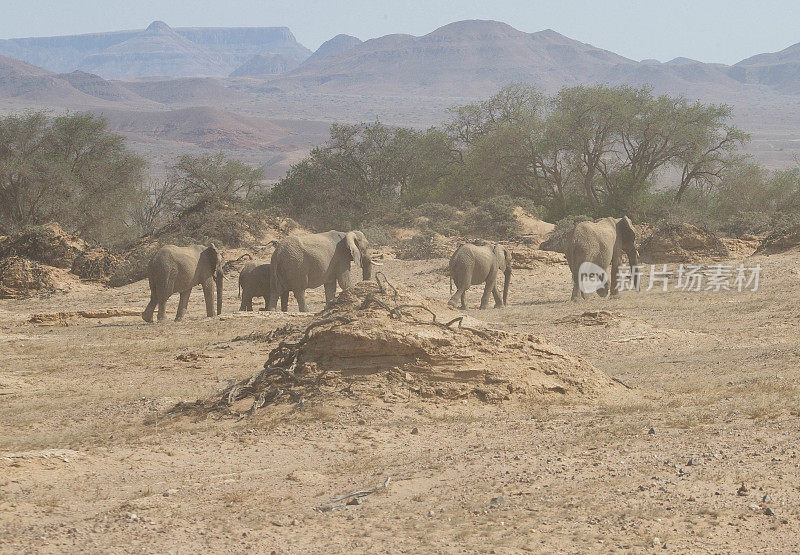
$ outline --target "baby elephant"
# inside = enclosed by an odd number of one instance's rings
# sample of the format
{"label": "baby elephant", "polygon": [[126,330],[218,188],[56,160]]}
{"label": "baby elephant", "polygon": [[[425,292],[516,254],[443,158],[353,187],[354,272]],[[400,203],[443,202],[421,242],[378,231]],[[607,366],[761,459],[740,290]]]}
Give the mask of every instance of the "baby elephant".
{"label": "baby elephant", "polygon": [[239,287],[241,299],[240,311],[253,311],[252,301],[253,297],[263,297],[265,302],[265,308],[268,302],[270,294],[271,264],[267,263],[262,263],[254,261],[246,264],[241,271],[239,275]]}
{"label": "baby elephant", "polygon": [[[490,295],[494,296],[496,309],[506,305],[511,276],[512,262],[511,253],[501,245],[484,245],[464,244],[457,249],[450,259],[449,267],[451,279],[451,294],[453,282],[457,289],[447,304],[454,306],[460,301],[460,308],[466,309],[465,293],[470,286],[485,283],[484,291],[481,301],[480,309],[488,308]],[[504,291],[501,299],[497,285],[497,270],[504,272]]]}

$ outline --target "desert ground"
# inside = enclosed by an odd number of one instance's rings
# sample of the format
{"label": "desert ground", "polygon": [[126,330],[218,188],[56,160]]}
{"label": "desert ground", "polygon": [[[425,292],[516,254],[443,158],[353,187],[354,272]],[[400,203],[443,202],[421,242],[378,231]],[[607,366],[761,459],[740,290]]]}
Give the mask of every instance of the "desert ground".
{"label": "desert ground", "polygon": [[[556,394],[544,399],[486,403],[472,397],[458,400],[413,395],[344,395],[336,392],[264,406],[251,416],[168,412],[178,402],[193,402],[260,370],[278,339],[266,332],[311,321],[312,314],[237,311],[235,276],[228,282],[222,317],[205,318],[201,291],[194,291],[185,321],[147,325],[136,314],[148,299],[146,280],[116,289],[85,283],[46,298],[0,301],[0,552],[280,552],[645,552],[790,552],[800,550],[800,429],[798,425],[800,257],[793,253],[746,258],[747,266],[762,265],[759,291],[688,292],[651,290],[624,293],[618,298],[571,303],[567,265],[549,263],[515,271],[507,308],[477,310],[479,290],[470,290],[467,316],[491,328],[533,335],[584,359],[625,385],[597,398],[565,401]],[[440,302],[449,296],[445,259],[416,262],[387,259],[383,270],[393,285]],[[33,315],[111,308],[132,309],[132,316],[30,320]],[[346,493],[383,484],[358,504],[317,511]],[[311,310],[323,309],[322,289],[311,292]],[[172,319],[178,296],[167,307]]]}

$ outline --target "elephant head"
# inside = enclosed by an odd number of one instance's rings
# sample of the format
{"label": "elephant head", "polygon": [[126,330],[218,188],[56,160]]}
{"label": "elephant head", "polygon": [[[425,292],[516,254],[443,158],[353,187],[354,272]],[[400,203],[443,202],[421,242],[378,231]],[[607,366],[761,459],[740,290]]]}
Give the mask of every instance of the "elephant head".
{"label": "elephant head", "polygon": [[224,277],[223,268],[223,258],[219,253],[213,243],[202,252],[198,265],[198,270],[201,274],[201,278],[204,280],[210,277],[214,279],[217,293],[216,312],[217,315],[221,314],[222,308],[223,286]]}
{"label": "elephant head", "polygon": [[495,257],[497,258],[498,268],[503,272],[504,276],[503,299],[503,304],[506,305],[508,292],[511,279],[512,267],[513,258],[510,251],[500,244],[496,244],[494,248]]}
{"label": "elephant head", "polygon": [[350,258],[354,262],[356,266],[362,268],[362,279],[365,281],[372,279],[372,266],[381,264],[372,261],[369,251],[369,243],[363,232],[357,230],[348,232],[343,240],[350,254]]}
{"label": "elephant head", "polygon": [[626,253],[628,257],[634,281],[634,286],[637,291],[639,290],[639,274],[635,267],[638,265],[638,251],[636,247],[636,229],[630,219],[626,215],[617,221],[616,226],[616,239],[615,250],[621,251]]}

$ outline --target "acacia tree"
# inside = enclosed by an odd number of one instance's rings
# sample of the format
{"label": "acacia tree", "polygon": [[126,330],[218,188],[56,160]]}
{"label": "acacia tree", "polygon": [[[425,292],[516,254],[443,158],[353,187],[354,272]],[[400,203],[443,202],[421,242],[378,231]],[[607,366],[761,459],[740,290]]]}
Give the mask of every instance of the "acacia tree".
{"label": "acacia tree", "polygon": [[180,208],[185,209],[201,201],[213,201],[228,200],[248,195],[264,182],[263,170],[249,166],[238,160],[227,158],[222,152],[212,156],[208,155],[195,156],[189,155],[182,155],[175,164],[168,169],[168,178],[170,185],[174,189],[173,200]]}
{"label": "acacia tree", "polygon": [[142,200],[141,187],[145,165],[143,159],[128,150],[122,137],[108,132],[105,119],[91,114],[66,115],[52,119],[40,112],[0,117],[0,230],[7,233],[24,226],[40,224],[56,220],[69,230],[101,242],[112,242],[128,232],[132,215]]}
{"label": "acacia tree", "polygon": [[703,188],[709,188],[720,182],[728,169],[736,163],[736,149],[749,140],[749,135],[727,123],[731,119],[732,109],[729,105],[704,105],[698,102],[686,110],[691,113],[689,119],[698,123],[684,128],[684,135],[681,140],[682,148],[680,148],[675,161],[681,172],[681,176],[674,199],[676,204],[680,204],[688,187],[694,185]]}

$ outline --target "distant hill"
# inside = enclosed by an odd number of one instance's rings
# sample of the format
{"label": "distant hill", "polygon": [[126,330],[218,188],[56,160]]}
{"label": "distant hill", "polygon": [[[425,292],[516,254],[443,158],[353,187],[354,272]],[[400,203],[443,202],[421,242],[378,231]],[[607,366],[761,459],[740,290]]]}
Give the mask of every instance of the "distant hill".
{"label": "distant hill", "polygon": [[[282,27],[252,28],[171,28],[162,22],[154,22],[148,29],[67,36],[0,40],[0,55],[11,57],[60,73],[68,73],[76,69],[97,73],[106,78],[151,76],[158,74],[141,63],[144,58],[157,64],[161,71],[177,71],[178,73],[160,73],[166,76],[227,75],[256,54],[278,53],[298,63],[310,56],[311,51],[298,43],[288,28]],[[177,40],[175,36],[167,38],[162,36],[171,32],[184,40]],[[178,47],[171,56],[170,46]],[[193,51],[197,59],[191,58]],[[131,65],[127,70],[125,64]]]}
{"label": "distant hill", "polygon": [[[485,96],[514,81],[534,84],[546,92],[554,92],[564,86],[595,83],[641,85],[652,85],[657,92],[719,98],[748,84],[777,86],[764,77],[741,78],[743,70],[719,64],[709,64],[685,58],[677,58],[666,63],[655,60],[635,61],[606,50],[571,39],[551,30],[529,33],[522,32],[506,24],[493,21],[471,20],[449,24],[421,37],[406,35],[389,35],[361,43],[353,37],[342,48],[336,45],[346,40],[344,35],[335,37],[297,68],[270,81],[276,87],[328,93],[403,95],[422,95],[465,98]],[[800,93],[800,53],[798,53],[796,74],[787,68],[787,81],[796,82]]]}
{"label": "distant hill", "polygon": [[282,54],[268,53],[270,54],[257,54],[235,70],[229,75],[232,77],[270,75],[285,73],[299,66],[299,62]]}
{"label": "distant hill", "polygon": [[137,95],[128,89],[104,80],[97,76],[79,72],[59,75],[15,59],[0,56],[0,99],[10,100],[25,106],[82,109],[98,106],[152,107],[153,103]]}
{"label": "distant hill", "polygon": [[363,42],[356,37],[344,34],[339,34],[325,42],[309,57],[303,63],[313,63],[324,58],[338,54],[359,45]]}
{"label": "distant hill", "polygon": [[87,56],[79,65],[79,69],[108,78],[129,78],[147,76],[161,76],[184,77],[200,75],[218,75],[225,74],[227,67],[220,55],[210,51],[178,34],[163,22],[154,22],[143,32],[139,33],[127,40],[109,47],[101,52]]}
{"label": "distant hill", "polygon": [[144,79],[116,82],[121,86],[128,89],[137,95],[155,102],[170,105],[188,106],[207,105],[221,105],[239,100],[243,97],[238,92],[227,86],[218,78],[205,77],[191,77],[174,79],[167,78],[153,79]]}
{"label": "distant hill", "polygon": [[274,82],[327,91],[388,93],[412,93],[453,96],[471,96],[489,94],[503,84],[513,81],[532,82],[547,90],[591,80],[608,69],[620,65],[635,66],[636,62],[613,53],[570,39],[550,30],[530,34],[519,31],[506,24],[492,21],[463,21],[444,26],[422,37],[407,35],[390,35],[366,41],[331,55],[308,60],[298,68]]}

